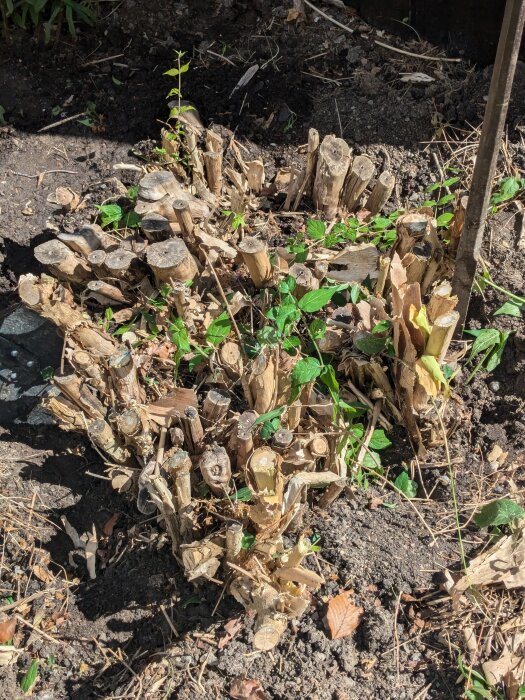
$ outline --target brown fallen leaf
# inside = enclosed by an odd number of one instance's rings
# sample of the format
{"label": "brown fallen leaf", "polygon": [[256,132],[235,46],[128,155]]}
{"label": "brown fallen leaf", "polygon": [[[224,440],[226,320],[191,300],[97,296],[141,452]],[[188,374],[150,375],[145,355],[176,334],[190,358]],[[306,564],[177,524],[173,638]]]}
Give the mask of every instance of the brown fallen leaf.
{"label": "brown fallen leaf", "polygon": [[34,575],[41,581],[45,583],[50,583],[54,580],[54,576],[50,573],[48,569],[38,564],[35,564],[32,570]]}
{"label": "brown fallen leaf", "polygon": [[239,676],[235,678],[229,691],[230,696],[235,700],[269,700],[269,697],[264,690],[260,681],[255,679],[251,679],[244,676]]}
{"label": "brown fallen leaf", "polygon": [[351,594],[346,590],[331,599],[328,603],[327,610],[324,620],[331,639],[338,639],[352,634],[361,621],[364,610],[360,607],[356,606],[350,599]]}
{"label": "brown fallen leaf", "polygon": [[109,537],[112,535],[114,528],[117,523],[119,519],[120,515],[119,513],[114,513],[104,524],[102,528],[103,534]]}
{"label": "brown fallen leaf", "polygon": [[0,644],[4,644],[12,639],[16,631],[17,621],[15,617],[11,617],[0,621]]}
{"label": "brown fallen leaf", "polygon": [[242,628],[243,624],[240,617],[238,618],[234,618],[225,623],[223,628],[223,632],[220,637],[217,644],[218,649],[223,649],[239,632]]}

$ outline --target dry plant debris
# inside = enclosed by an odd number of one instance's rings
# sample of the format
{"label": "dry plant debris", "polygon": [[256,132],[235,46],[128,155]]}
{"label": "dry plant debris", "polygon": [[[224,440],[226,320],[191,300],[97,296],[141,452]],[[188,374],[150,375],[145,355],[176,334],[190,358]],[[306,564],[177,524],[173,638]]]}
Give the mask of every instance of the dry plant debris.
{"label": "dry plant debris", "polygon": [[351,635],[358,626],[364,611],[361,607],[355,605],[351,600],[351,592],[345,591],[335,596],[328,602],[325,620],[331,639],[337,639]]}
{"label": "dry plant debris", "polygon": [[[289,620],[302,615],[309,606],[309,592],[323,584],[323,578],[304,564],[313,551],[310,541],[301,534],[291,549],[284,548],[283,534],[300,531],[303,512],[318,499],[306,497],[311,489],[323,489],[318,505],[328,509],[360,467],[378,469],[377,450],[391,443],[385,435],[395,421],[405,425],[415,450],[424,455],[425,445],[442,439],[435,408],[446,424],[451,390],[442,367],[455,368],[448,352],[457,319],[449,282],[451,264],[445,255],[432,209],[404,212],[396,221],[397,240],[388,254],[368,241],[328,248],[314,240],[299,259],[285,247],[269,248],[247,223],[279,180],[287,182],[285,207],[298,207],[303,196],[311,197],[317,209],[333,221],[352,212],[363,223],[382,210],[394,187],[394,175],[382,172],[367,194],[375,168],[366,156],[353,157],[345,141],[330,135],[323,139],[311,128],[303,170],[267,184],[262,161],[245,162],[237,145],[202,127],[195,117],[185,122],[184,149],[191,165],[191,177],[179,165],[149,172],[140,180],[135,211],[142,223],[138,231],[110,232],[93,223],[35,247],[35,255],[50,274],[21,276],[19,297],[30,308],[54,323],[64,336],[64,365],[44,403],[63,429],[85,432],[105,461],[113,489],[133,495],[140,512],[162,519],[175,557],[189,580],[219,584],[256,616],[254,646],[263,651],[276,646]],[[91,578],[95,577],[96,536],[68,531],[78,549],[84,552]],[[329,608],[330,632],[339,637],[359,621],[358,608],[342,626],[335,601]],[[368,428],[359,421],[371,410]],[[272,213],[266,224],[277,229]],[[227,222],[218,211],[228,210]]]}

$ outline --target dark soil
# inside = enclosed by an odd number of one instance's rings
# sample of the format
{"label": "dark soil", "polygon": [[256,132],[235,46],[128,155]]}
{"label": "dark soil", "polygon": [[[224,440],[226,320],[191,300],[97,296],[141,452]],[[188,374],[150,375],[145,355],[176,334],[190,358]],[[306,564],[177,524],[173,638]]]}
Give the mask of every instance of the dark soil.
{"label": "dark soil", "polygon": [[[456,663],[440,625],[425,601],[438,593],[441,570],[459,565],[451,505],[442,453],[436,452],[422,471],[427,491],[436,487],[431,501],[418,509],[432,530],[443,532],[436,544],[408,503],[375,485],[352,501],[342,497],[327,515],[318,512],[306,526],[322,537],[319,564],[328,583],[312,599],[311,610],[291,628],[271,655],[252,654],[250,619],[244,622],[238,636],[221,650],[216,645],[226,622],[242,613],[230,597],[217,601],[221,589],[209,586],[196,589],[185,582],[155,521],[148,521],[102,480],[84,472],[103,473],[99,457],[80,439],[52,428],[18,423],[4,429],[0,444],[0,490],[21,523],[23,536],[6,535],[0,567],[2,596],[25,597],[51,588],[68,589],[41,597],[31,611],[56,622],[43,627],[58,643],[22,627],[15,641],[25,649],[17,663],[0,670],[0,696],[18,698],[20,678],[34,656],[42,659],[35,697],[57,698],[226,698],[234,677],[243,674],[260,680],[272,700],[292,700],[303,697],[321,700],[453,698],[461,694]],[[113,169],[114,163],[131,162],[158,133],[167,112],[164,97],[171,85],[163,71],[174,65],[174,50],[184,49],[193,60],[182,90],[197,106],[204,120],[228,126],[251,152],[262,157],[270,170],[292,162],[310,127],[343,135],[354,148],[393,170],[399,180],[395,205],[422,202],[426,185],[439,178],[428,143],[443,122],[467,129],[482,117],[490,73],[462,64],[422,62],[377,47],[374,38],[400,43],[395,37],[384,36],[351,14],[329,7],[329,12],[354,30],[351,35],[312,15],[305,26],[286,21],[287,3],[183,1],[142,3],[131,0],[108,11],[109,16],[74,43],[66,37],[49,49],[24,34],[14,34],[0,49],[0,99],[8,124],[0,130],[0,233],[3,241],[1,290],[6,310],[16,304],[15,287],[19,274],[37,270],[30,247],[53,236],[53,227],[74,228],[77,218],[59,213],[46,199],[61,184],[89,196],[88,206],[78,217],[83,220],[118,187],[115,176],[128,187],[136,181],[136,173]],[[491,473],[483,457],[495,442],[510,453],[507,464],[518,463],[524,447],[525,333],[521,320],[490,315],[505,299],[489,290],[473,299],[470,327],[492,326],[514,330],[500,366],[489,376],[479,374],[467,388],[458,383],[468,420],[461,425],[450,446],[457,465],[461,503],[471,503],[481,482],[484,499],[513,489],[512,470]],[[524,250],[518,246],[521,218],[510,211],[494,219],[485,254],[496,282],[516,293],[523,293]],[[322,621],[325,602],[343,588],[351,589],[366,615],[354,638],[329,641]],[[99,576],[90,582],[81,560],[75,568],[68,557],[73,545],[59,524],[63,514],[82,534],[95,524],[99,532],[115,513],[119,518],[111,534],[99,538]],[[524,111],[525,72],[520,65],[508,124],[509,148],[515,168],[525,167],[525,153],[519,137]],[[84,110],[94,102],[98,126],[96,133],[75,120],[41,134],[37,129]],[[23,578],[35,561],[35,551],[49,555],[50,581]],[[410,454],[401,442],[387,456],[394,477]],[[427,86],[403,83],[399,74],[422,70],[436,79]],[[240,77],[254,64],[261,66],[247,88],[231,94]],[[24,505],[32,511],[38,527],[28,527]],[[68,170],[74,173],[49,173],[39,182],[34,176],[47,170]],[[161,610],[161,604],[179,634],[176,639]],[[408,45],[408,50],[433,51],[433,47]],[[383,499],[396,505],[393,510],[378,504]],[[54,666],[45,664],[51,653],[57,658]],[[87,64],[117,54],[114,60]]]}

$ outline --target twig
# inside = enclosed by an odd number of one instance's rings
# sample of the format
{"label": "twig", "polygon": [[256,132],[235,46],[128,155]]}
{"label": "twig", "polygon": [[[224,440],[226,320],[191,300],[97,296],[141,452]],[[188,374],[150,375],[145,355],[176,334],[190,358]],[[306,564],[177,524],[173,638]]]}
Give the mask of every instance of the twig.
{"label": "twig", "polygon": [[10,604],[0,607],[0,613],[4,613],[10,610],[15,609],[30,602],[48,594],[63,590],[62,588],[58,589],[54,588],[41,591],[37,592]]}
{"label": "twig", "polygon": [[209,268],[216,282],[219,291],[237,336],[239,340],[241,353],[246,357],[243,345],[243,341],[242,336],[236,322],[230,306],[221,284],[216,273],[214,268],[206,252],[201,246],[200,248],[203,253],[206,259]]}
{"label": "twig", "polygon": [[48,125],[39,129],[37,133],[40,133],[51,129],[56,127],[74,120],[78,118],[86,115],[85,111],[68,117]]}
{"label": "twig", "polygon": [[13,175],[23,177],[30,178],[34,178],[38,179],[39,178],[43,179],[47,174],[59,173],[72,174],[79,174],[78,171],[63,170],[59,169],[57,170],[47,170],[40,173],[34,174],[29,174],[15,171],[11,170],[10,171]]}
{"label": "twig", "polygon": [[303,0],[306,5],[310,7],[313,11],[317,13],[335,25],[344,30],[352,34],[354,33],[354,30],[343,24],[337,20],[336,20],[318,8],[309,0]]}
{"label": "twig", "polygon": [[399,670],[399,637],[397,629],[398,618],[399,614],[401,598],[402,593],[399,592],[396,602],[393,625],[394,649],[394,654],[396,669],[396,686],[399,682],[400,675]]}
{"label": "twig", "polygon": [[42,636],[49,641],[56,644],[66,645],[66,642],[52,637],[45,632],[39,629],[30,623],[21,616],[16,613],[15,618],[22,623],[38,634]]}
{"label": "twig", "polygon": [[385,43],[378,40],[374,40],[376,44],[382,47],[395,52],[412,57],[424,60],[434,61],[453,62],[460,62],[464,59],[458,58],[450,58],[438,57],[426,55],[418,54],[401,49],[390,45]]}
{"label": "twig", "polygon": [[82,63],[82,67],[86,67],[92,65],[98,64],[112,60],[124,56],[124,54],[123,53],[111,56],[90,61],[83,64]]}
{"label": "twig", "polygon": [[160,609],[166,620],[171,630],[175,636],[176,637],[180,637],[179,633],[168,615],[164,605],[160,604]]}
{"label": "twig", "polygon": [[[356,396],[359,400],[367,405],[370,409],[374,410],[374,405],[368,397],[364,394],[348,379],[346,383],[350,389]],[[392,425],[386,418],[383,413],[380,412],[378,416],[378,420],[383,427],[388,431],[392,430]]]}
{"label": "twig", "polygon": [[368,447],[381,411],[382,405],[382,400],[378,400],[374,406],[371,419],[369,423],[358,454],[354,466],[357,466],[361,464],[368,450]]}

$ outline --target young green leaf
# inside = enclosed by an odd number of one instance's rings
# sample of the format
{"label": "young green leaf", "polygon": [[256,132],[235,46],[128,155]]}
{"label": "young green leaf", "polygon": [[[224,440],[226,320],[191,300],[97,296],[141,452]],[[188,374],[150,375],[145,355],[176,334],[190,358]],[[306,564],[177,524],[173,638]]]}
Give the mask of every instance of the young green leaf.
{"label": "young green leaf", "polygon": [[313,240],[320,240],[324,237],[326,230],[326,224],[322,221],[314,219],[307,220],[307,235]]}
{"label": "young green leaf", "polygon": [[325,322],[321,319],[314,319],[309,326],[309,331],[311,338],[315,341],[322,339],[325,335],[327,330],[327,326]]}
{"label": "young green leaf", "polygon": [[249,487],[243,487],[235,492],[232,496],[228,496],[232,501],[247,502],[251,500],[252,496],[252,492]]}
{"label": "young green leaf", "polygon": [[501,526],[510,524],[515,519],[525,517],[525,510],[519,505],[510,499],[504,498],[485,505],[481,508],[479,512],[475,515],[474,519],[476,523],[480,528]]}
{"label": "young green leaf", "polygon": [[374,429],[369,445],[370,449],[375,450],[381,450],[389,447],[392,443],[388,438],[385,433],[383,429]]}
{"label": "young green leaf", "polygon": [[339,384],[336,378],[335,374],[335,370],[331,364],[324,365],[320,374],[320,379],[323,384],[328,388],[333,396],[338,395],[339,389]]}
{"label": "young green leaf", "polygon": [[454,216],[454,214],[450,212],[446,212],[437,217],[436,222],[438,227],[447,227],[450,223],[452,220]]}
{"label": "young green leaf", "polygon": [[29,692],[35,683],[37,679],[39,667],[39,659],[33,659],[29,668],[25,674],[20,682],[21,691],[25,694]]}
{"label": "young green leaf", "polygon": [[271,411],[264,414],[259,415],[253,424],[254,426],[271,420],[275,418],[279,418],[282,415],[286,408],[286,406],[282,406],[277,408],[276,408]]}
{"label": "young green leaf", "polygon": [[301,386],[315,380],[321,374],[322,367],[318,359],[313,357],[306,357],[306,358],[299,360],[294,367],[291,376],[292,384],[296,386]]}
{"label": "young green leaf", "polygon": [[521,313],[525,306],[525,305],[516,303],[511,301],[507,301],[499,308],[494,312],[494,316],[502,315],[506,315],[516,317],[521,317]]}
{"label": "young green leaf", "polygon": [[412,499],[416,497],[418,488],[417,483],[409,478],[407,471],[402,471],[394,481],[394,486],[406,496],[407,498]]}
{"label": "young green leaf", "polygon": [[364,331],[362,331],[354,337],[353,344],[360,352],[370,356],[380,353],[385,350],[389,338]]}
{"label": "young green leaf", "polygon": [[118,228],[118,224],[123,215],[122,208],[117,204],[108,204],[104,205],[98,205],[96,208],[100,211],[101,215],[101,224],[102,228],[106,228],[107,226],[112,225],[114,229]]}
{"label": "young green leaf", "polygon": [[500,332],[496,329],[482,329],[478,331],[465,331],[465,332],[476,336],[475,340],[470,350],[469,360],[471,360],[482,352],[493,346],[497,345],[500,339]]}
{"label": "young green leaf", "polygon": [[270,439],[274,434],[281,427],[280,418],[274,418],[263,423],[260,433],[260,438],[266,441]]}
{"label": "young green leaf", "polygon": [[332,287],[326,287],[308,292],[299,300],[298,305],[303,312],[311,313],[316,312],[323,308],[325,305],[329,303],[335,293],[348,288],[348,284],[343,284]]}
{"label": "young green leaf", "polygon": [[384,320],[380,321],[373,327],[371,332],[375,334],[383,333],[389,331],[392,326],[392,322],[389,320]]}
{"label": "young green leaf", "polygon": [[255,542],[255,537],[252,533],[243,532],[242,541],[241,546],[243,550],[248,550],[252,547]]}
{"label": "young green leaf", "polygon": [[211,323],[206,331],[205,338],[207,341],[214,345],[219,345],[229,334],[231,330],[231,323],[227,312],[223,312],[216,318]]}
{"label": "young green leaf", "polygon": [[437,359],[433,356],[429,355],[422,355],[420,359],[422,363],[435,381],[436,382],[444,386],[446,391],[448,391],[448,383],[445,377]]}

